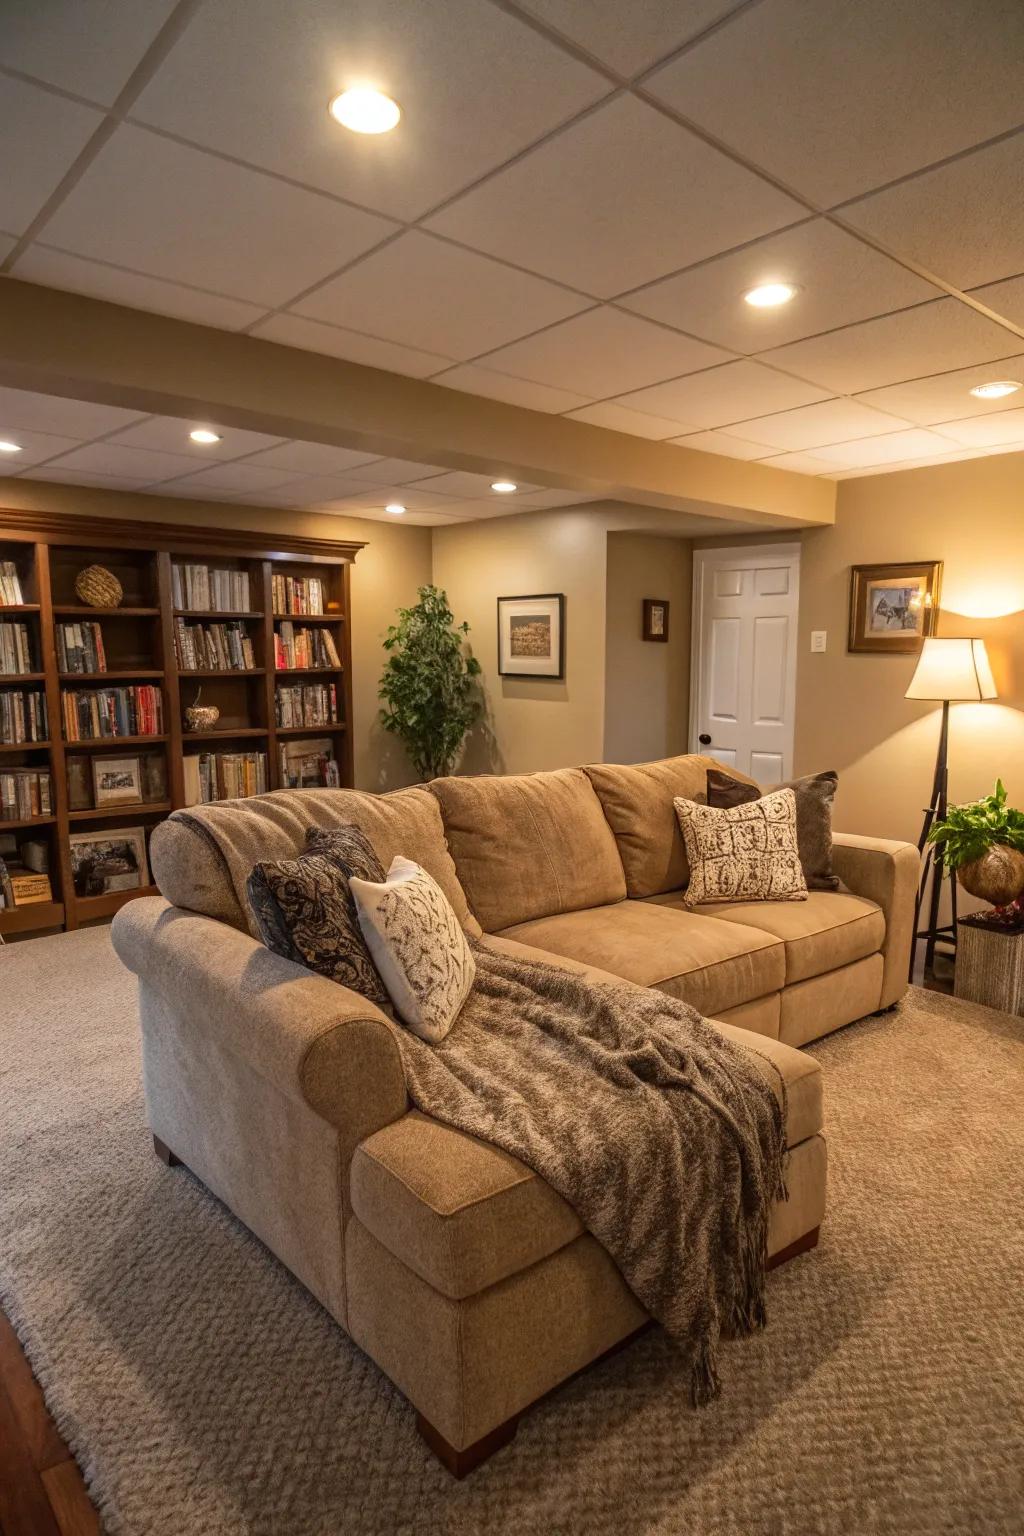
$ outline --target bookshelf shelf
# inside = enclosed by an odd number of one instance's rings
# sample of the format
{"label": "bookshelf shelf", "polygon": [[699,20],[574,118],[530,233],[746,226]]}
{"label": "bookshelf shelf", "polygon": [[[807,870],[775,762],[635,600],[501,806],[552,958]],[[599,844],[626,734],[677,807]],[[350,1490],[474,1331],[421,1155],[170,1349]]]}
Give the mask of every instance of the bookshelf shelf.
{"label": "bookshelf shelf", "polygon": [[154,735],[130,735],[76,739],[65,739],[62,744],[65,753],[81,750],[101,749],[114,750],[126,746],[155,746],[168,743],[169,737],[165,733]]}
{"label": "bookshelf shelf", "polygon": [[212,679],[257,677],[265,675],[266,669],[261,667],[243,668],[214,670],[178,669],[179,677],[200,679],[207,678]]}
{"label": "bookshelf shelf", "polygon": [[18,685],[23,683],[46,682],[46,672],[20,673],[0,673],[0,685]]}
{"label": "bookshelf shelf", "polygon": [[14,605],[9,604],[5,605],[0,605],[0,617],[9,614],[32,614],[37,613],[41,610],[38,604],[26,604]]}
{"label": "bookshelf shelf", "polygon": [[322,624],[343,623],[346,617],[344,613],[338,612],[331,612],[324,614],[301,614],[274,612],[273,617],[275,622],[284,621],[297,622],[303,624]]}
{"label": "bookshelf shelf", "polygon": [[0,742],[0,754],[10,754],[28,751],[49,750],[52,742],[48,739],[41,741],[26,741],[18,743]]}
{"label": "bookshelf shelf", "polygon": [[103,672],[62,672],[58,674],[59,682],[64,683],[114,682],[130,680],[143,680],[147,681],[163,679],[164,674],[162,670],[137,668],[110,670]]}
{"label": "bookshelf shelf", "polygon": [[323,675],[336,675],[342,671],[341,667],[330,666],[326,667],[290,668],[275,668],[275,674],[277,678],[296,676]]}
{"label": "bookshelf shelf", "polygon": [[99,619],[105,617],[128,618],[159,617],[161,610],[157,607],[93,607],[85,605],[54,605],[53,610],[54,617]]}
{"label": "bookshelf shelf", "polygon": [[146,887],[132,890],[115,892],[93,897],[77,897],[75,903],[79,921],[89,921],[111,917],[130,901],[139,897],[160,895],[159,889],[153,884]]}
{"label": "bookshelf shelf", "polygon": [[247,726],[236,728],[218,728],[207,731],[183,733],[182,742],[183,747],[189,742],[207,742],[217,740],[267,737],[269,733],[268,728]]}
{"label": "bookshelf shelf", "polygon": [[266,617],[262,610],[233,610],[227,611],[205,610],[174,608],[173,613],[174,617],[178,617],[217,621],[222,620],[262,620]]}
{"label": "bookshelf shelf", "polygon": [[65,908],[62,903],[48,902],[38,902],[11,908],[0,909],[0,935],[8,935],[18,933],[37,932],[63,926],[65,919]]}
{"label": "bookshelf shelf", "polygon": [[29,828],[49,826],[56,824],[58,818],[53,815],[22,819],[0,820],[0,832],[25,829]]}
{"label": "bookshelf shelf", "polygon": [[166,815],[174,808],[169,800],[164,802],[137,803],[86,809],[72,810],[68,811],[68,820],[75,823],[129,816]]}
{"label": "bookshelf shelf", "polygon": [[331,722],[327,723],[287,727],[276,726],[275,734],[279,737],[309,737],[326,736],[334,734],[343,734],[347,728],[343,722]]}

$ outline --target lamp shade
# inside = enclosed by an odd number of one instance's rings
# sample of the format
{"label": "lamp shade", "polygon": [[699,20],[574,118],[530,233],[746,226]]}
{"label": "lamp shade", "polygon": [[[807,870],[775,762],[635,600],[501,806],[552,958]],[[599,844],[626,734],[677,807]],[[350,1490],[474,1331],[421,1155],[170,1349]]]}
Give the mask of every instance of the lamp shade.
{"label": "lamp shade", "polygon": [[976,638],[925,638],[916,669],[905,697],[920,700],[978,701],[997,698],[997,693],[984,641]]}

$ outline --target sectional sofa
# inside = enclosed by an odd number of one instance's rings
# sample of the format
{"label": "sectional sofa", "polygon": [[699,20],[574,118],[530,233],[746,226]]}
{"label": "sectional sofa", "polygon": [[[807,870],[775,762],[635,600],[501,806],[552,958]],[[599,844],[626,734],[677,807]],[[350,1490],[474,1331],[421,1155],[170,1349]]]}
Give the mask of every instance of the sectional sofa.
{"label": "sectional sofa", "polygon": [[304,846],[306,827],[354,821],[368,833],[385,865],[399,852],[423,865],[445,889],[467,931],[485,943],[586,972],[598,982],[622,979],[688,1000],[732,1035],[778,1067],[787,1085],[788,1200],[773,1210],[769,1250],[776,1261],[813,1246],[824,1210],[826,1168],[820,1068],[798,1046],[898,1001],[905,989],[918,867],[916,848],[848,835],[835,838],[834,865],[844,888],[795,902],[685,908],[686,859],[671,800],[703,797],[709,758],[687,756],[644,765],[605,765],[510,777],[452,778],[382,796],[339,790],[299,790],[176,812],[152,834],[152,866],[163,897],[132,902],[114,920],[114,946],[140,980],[145,1088],[153,1141],[166,1162],[184,1162],[289,1267],[414,1404],[424,1438],[459,1475],[510,1438],[521,1410],[645,1325],[646,1317],[608,1257],[563,1199],[523,1164],[410,1108],[396,1044],[382,1015],[364,999],[267,951],[252,935],[245,899],[245,878],[256,859],[292,856]]}

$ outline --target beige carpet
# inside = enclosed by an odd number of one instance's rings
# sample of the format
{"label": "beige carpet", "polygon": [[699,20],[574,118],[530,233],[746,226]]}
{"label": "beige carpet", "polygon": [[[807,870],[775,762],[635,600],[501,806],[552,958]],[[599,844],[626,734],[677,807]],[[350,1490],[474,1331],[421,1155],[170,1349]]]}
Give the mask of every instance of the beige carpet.
{"label": "beige carpet", "polygon": [[897,1014],[858,1024],[814,1048],[825,1069],[831,1156],[830,1211],[819,1250],[772,1275],[768,1332],[724,1350],[724,1396],[709,1411],[690,1411],[686,1376],[656,1333],[563,1390],[523,1422],[517,1442],[463,1484],[450,1482],[415,1436],[412,1410],[276,1262],[187,1172],[165,1170],[152,1156],[143,1121],[132,980],[118,965],[103,929],[0,949],[0,1295],[25,1343],[59,1424],[78,1456],[111,1535],[410,1536],[425,1533],[584,1536],[824,1536],[841,1532],[923,1536],[1024,1533],[1024,1021],[916,991]]}

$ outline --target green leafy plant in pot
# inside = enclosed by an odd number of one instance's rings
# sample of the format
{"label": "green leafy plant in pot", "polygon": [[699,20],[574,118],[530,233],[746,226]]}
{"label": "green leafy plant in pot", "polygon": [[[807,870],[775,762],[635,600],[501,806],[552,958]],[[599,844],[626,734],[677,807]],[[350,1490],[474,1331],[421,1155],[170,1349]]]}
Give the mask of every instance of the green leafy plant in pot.
{"label": "green leafy plant in pot", "polygon": [[1001,780],[997,780],[993,794],[971,803],[951,807],[944,819],[935,823],[929,834],[929,841],[939,845],[944,863],[956,873],[959,881],[967,891],[999,909],[1014,906],[1024,894],[1024,812],[1007,805],[1007,792]]}
{"label": "green leafy plant in pot", "polygon": [[398,622],[389,628],[383,642],[389,656],[377,693],[384,706],[379,717],[385,729],[401,738],[418,773],[427,780],[451,773],[468,731],[480,716],[483,707],[476,680],[482,671],[476,658],[466,653],[464,640],[470,629],[467,623],[456,624],[445,592],[432,584],[418,588],[418,604],[398,611]]}

